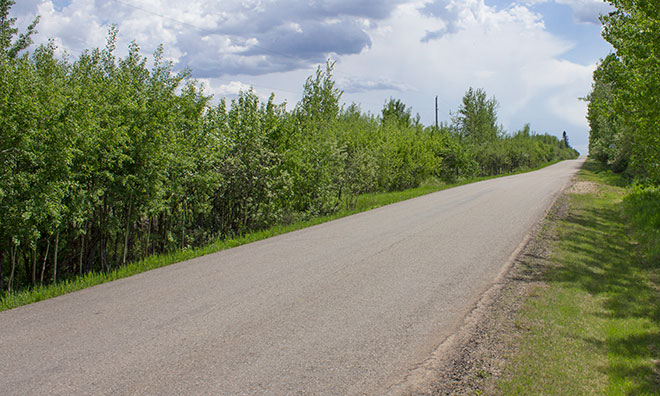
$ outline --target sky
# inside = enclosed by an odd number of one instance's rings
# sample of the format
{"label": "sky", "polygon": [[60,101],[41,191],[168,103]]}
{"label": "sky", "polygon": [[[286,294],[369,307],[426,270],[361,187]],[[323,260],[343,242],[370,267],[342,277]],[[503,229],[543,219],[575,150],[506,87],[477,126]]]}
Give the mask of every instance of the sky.
{"label": "sky", "polygon": [[534,131],[559,136],[566,130],[571,144],[583,154],[587,154],[588,132],[585,101],[579,100],[590,92],[593,69],[612,49],[600,36],[601,28],[598,16],[611,10],[611,6],[600,0],[324,0],[17,0],[11,11],[19,28],[25,28],[37,14],[41,16],[34,45],[53,39],[59,49],[75,60],[84,49],[103,48],[109,27],[114,24],[119,28],[117,55],[126,55],[128,43],[135,40],[149,59],[159,44],[164,44],[165,57],[172,61],[176,70],[190,69],[193,75],[216,100],[222,97],[232,98],[251,87],[264,99],[274,92],[277,102],[286,101],[289,110],[300,100],[305,79],[328,59],[335,61],[334,77],[338,87],[344,91],[342,102],[359,104],[363,111],[378,115],[389,98],[401,99],[428,126],[436,120],[434,100],[438,95],[439,121],[449,122],[467,88],[482,88],[499,102],[498,121],[507,131],[514,132],[529,123]]}

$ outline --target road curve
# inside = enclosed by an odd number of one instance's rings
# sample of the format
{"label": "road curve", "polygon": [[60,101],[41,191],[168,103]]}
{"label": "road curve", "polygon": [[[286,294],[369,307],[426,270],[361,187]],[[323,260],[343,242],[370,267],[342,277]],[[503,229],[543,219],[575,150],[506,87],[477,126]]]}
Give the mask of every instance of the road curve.
{"label": "road curve", "polygon": [[565,161],[534,172],[485,181],[450,189],[316,226],[170,266],[9,311],[0,312],[0,393],[7,395],[389,395],[414,367],[425,361],[458,324],[496,276],[532,227],[537,223],[583,161]]}

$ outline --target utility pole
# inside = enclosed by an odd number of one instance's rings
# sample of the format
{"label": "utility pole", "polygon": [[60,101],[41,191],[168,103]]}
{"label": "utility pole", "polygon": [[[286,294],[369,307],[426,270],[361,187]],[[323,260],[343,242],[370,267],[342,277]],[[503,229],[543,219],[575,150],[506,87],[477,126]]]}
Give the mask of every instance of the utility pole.
{"label": "utility pole", "polygon": [[436,131],[437,131],[439,127],[438,124],[438,97],[436,94],[435,101],[435,125]]}

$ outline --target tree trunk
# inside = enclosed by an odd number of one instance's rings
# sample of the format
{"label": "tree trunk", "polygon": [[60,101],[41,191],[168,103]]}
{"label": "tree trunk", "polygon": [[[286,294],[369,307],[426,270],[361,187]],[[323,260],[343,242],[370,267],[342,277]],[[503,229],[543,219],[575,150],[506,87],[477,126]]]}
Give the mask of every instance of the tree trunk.
{"label": "tree trunk", "polygon": [[153,217],[149,216],[148,228],[147,231],[145,247],[144,258],[148,257],[149,253],[149,249],[150,239],[152,224],[152,218]]}
{"label": "tree trunk", "polygon": [[103,211],[100,217],[99,228],[101,232],[100,250],[102,269],[104,272],[109,270],[110,266],[108,262],[108,253],[109,233],[107,232],[108,228],[107,224],[109,216],[109,210],[107,200],[107,194],[104,194],[103,205]]}
{"label": "tree trunk", "polygon": [[8,290],[11,291],[13,287],[13,282],[15,273],[17,248],[16,244],[12,242],[12,245],[10,249],[11,269],[9,281],[8,286]]}
{"label": "tree trunk", "polygon": [[118,246],[121,235],[119,231],[115,233],[113,246],[114,244],[113,251],[112,264],[116,266],[118,262]]}
{"label": "tree trunk", "polygon": [[185,200],[182,209],[181,230],[181,245],[180,249],[183,250],[185,246],[185,219],[186,209]]}
{"label": "tree trunk", "polygon": [[55,246],[54,250],[53,267],[53,282],[56,283],[57,281],[57,274],[58,256],[59,236],[60,230],[59,232],[59,228],[56,233]]}
{"label": "tree trunk", "polygon": [[32,265],[31,284],[33,288],[36,284],[36,246],[37,242],[35,242],[35,246],[32,251]]}
{"label": "tree trunk", "polygon": [[[47,243],[47,248],[45,253],[44,258],[42,265],[40,277],[40,286],[43,286],[43,282],[46,265],[47,260],[49,251],[50,243],[50,238],[48,238]],[[36,255],[35,253],[35,257],[36,259]]]}
{"label": "tree trunk", "polygon": [[102,272],[106,272],[107,268],[106,252],[107,242],[105,233],[101,233],[101,235],[99,239],[99,252]]}
{"label": "tree trunk", "polygon": [[127,212],[126,221],[126,227],[124,241],[124,247],[123,252],[122,265],[125,266],[126,264],[127,255],[128,249],[129,235],[130,229],[130,220],[132,208],[132,199],[133,198],[129,199],[129,204]]}
{"label": "tree trunk", "polygon": [[0,295],[4,289],[4,276],[3,272],[4,254],[4,250],[0,250]]}
{"label": "tree trunk", "polygon": [[[82,276],[83,272],[83,260],[85,244],[85,234],[81,234],[80,239],[81,237],[81,243],[79,259],[79,276]],[[86,226],[85,224],[85,228],[86,230]]]}

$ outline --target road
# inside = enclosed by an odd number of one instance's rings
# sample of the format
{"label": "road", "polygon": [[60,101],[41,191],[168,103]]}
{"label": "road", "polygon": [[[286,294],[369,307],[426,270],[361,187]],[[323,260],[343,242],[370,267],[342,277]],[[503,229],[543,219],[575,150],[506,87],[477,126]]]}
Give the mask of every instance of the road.
{"label": "road", "polygon": [[486,291],[533,226],[539,222],[560,191],[583,163],[578,160],[563,162],[538,171],[461,186],[134,276],[35,304],[0,313],[0,394],[9,395],[370,395],[393,394],[409,372],[425,360],[454,331],[482,293]]}

